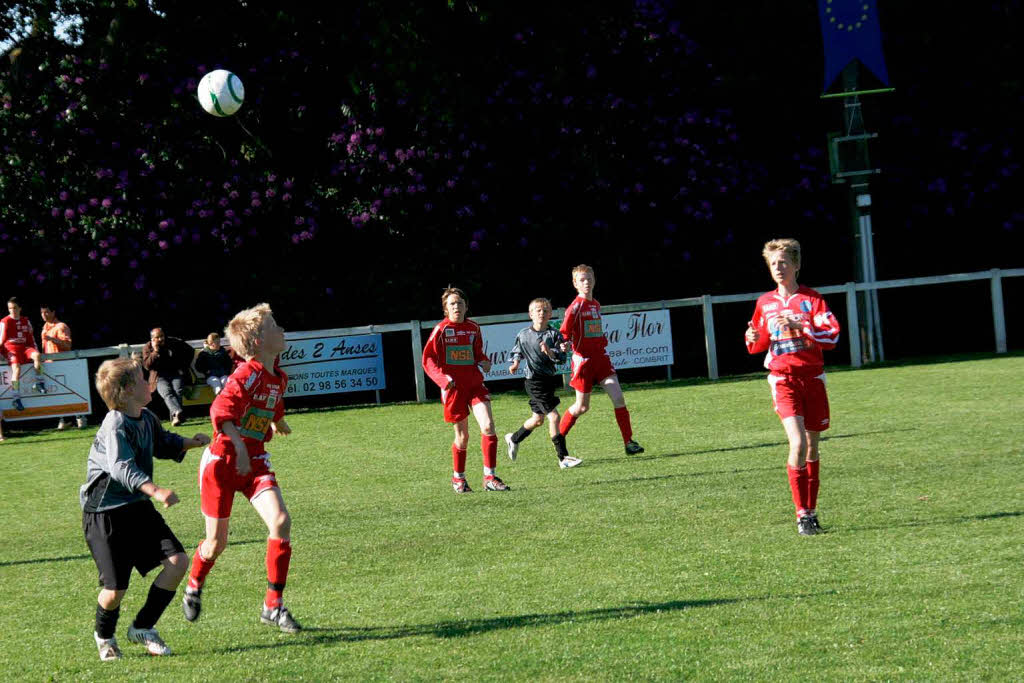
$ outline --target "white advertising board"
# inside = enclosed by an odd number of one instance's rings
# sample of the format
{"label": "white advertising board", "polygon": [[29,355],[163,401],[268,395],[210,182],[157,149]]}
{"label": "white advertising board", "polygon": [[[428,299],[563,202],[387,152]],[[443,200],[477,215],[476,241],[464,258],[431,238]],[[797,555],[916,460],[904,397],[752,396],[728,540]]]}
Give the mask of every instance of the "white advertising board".
{"label": "white advertising board", "polygon": [[10,384],[12,368],[8,365],[0,365],[0,406],[4,420],[13,421],[54,417],[84,415],[91,413],[90,381],[86,359],[70,359],[47,362],[43,364],[45,375],[43,385],[46,393],[37,392],[33,387],[37,377],[32,364],[23,366],[20,381],[20,393],[24,410],[18,412],[13,405],[13,394]]}
{"label": "white advertising board", "polygon": [[[641,312],[612,314],[601,317],[605,335],[609,342],[606,350],[616,370],[644,367],[672,365],[674,361],[670,317],[668,309]],[[518,331],[530,325],[528,321],[481,326],[485,354],[492,360],[492,370],[484,375],[486,381],[521,378],[526,376],[523,363],[515,377],[508,372],[512,350]],[[569,360],[558,367],[562,373],[569,373]],[[552,325],[557,327],[558,323],[553,320]]]}

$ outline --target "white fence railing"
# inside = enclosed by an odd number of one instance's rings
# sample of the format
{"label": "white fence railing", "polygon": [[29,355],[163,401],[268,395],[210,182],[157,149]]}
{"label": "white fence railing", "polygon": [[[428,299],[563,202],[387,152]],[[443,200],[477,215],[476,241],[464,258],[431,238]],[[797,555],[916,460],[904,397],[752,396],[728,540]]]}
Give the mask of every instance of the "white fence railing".
{"label": "white fence railing", "polygon": [[[862,353],[857,298],[857,292],[875,290],[989,280],[995,339],[995,352],[1007,353],[1007,342],[1002,287],[1002,278],[1024,276],[1024,268],[1018,268],[871,282],[814,287],[822,295],[844,293],[846,297],[846,316],[844,333],[849,341],[850,366],[862,367]],[[713,308],[715,304],[755,301],[763,292],[752,293],[724,295],[705,295],[687,298],[602,306],[603,313],[624,313],[698,306],[702,307],[708,378],[715,379],[719,377]],[[412,364],[415,381],[416,401],[422,402],[426,400],[425,376],[420,362],[423,346],[422,330],[430,330],[437,323],[414,320],[407,322],[287,333],[286,340],[296,340],[317,337],[355,335],[391,332],[409,332],[411,339]],[[141,351],[142,345],[121,345],[71,351],[43,356],[54,359],[125,356],[135,351]],[[530,318],[524,313],[473,317],[477,323],[486,324],[522,321],[527,323]],[[200,349],[204,340],[189,340],[192,346]],[[564,314],[564,308],[554,311],[554,318]]]}

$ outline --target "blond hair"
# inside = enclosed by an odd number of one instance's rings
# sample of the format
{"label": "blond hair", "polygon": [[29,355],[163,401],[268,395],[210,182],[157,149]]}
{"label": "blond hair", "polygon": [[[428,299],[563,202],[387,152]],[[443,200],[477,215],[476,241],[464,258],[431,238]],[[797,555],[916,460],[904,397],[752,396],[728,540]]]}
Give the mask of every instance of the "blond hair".
{"label": "blond hair", "polygon": [[550,301],[546,298],[542,297],[539,297],[532,300],[528,306],[528,310],[534,306],[535,304],[539,304],[543,306],[548,310],[552,310],[552,306]]}
{"label": "blond hair", "polygon": [[584,273],[588,272],[592,275],[594,275],[594,269],[590,266],[586,264],[579,264],[573,268],[571,275],[574,282],[577,274],[578,273]]}
{"label": "blond hair", "polygon": [[268,303],[260,303],[253,307],[241,311],[225,326],[225,335],[228,339],[230,347],[241,356],[247,360],[255,357],[258,349],[258,342],[262,340],[264,320],[273,314]]}
{"label": "blond hair", "polygon": [[124,410],[127,406],[128,398],[135,386],[136,372],[141,376],[142,366],[138,360],[133,358],[118,358],[103,362],[97,371],[95,378],[95,386],[102,399],[109,410]]}
{"label": "blond hair", "polygon": [[796,239],[788,238],[778,238],[766,242],[762,251],[762,255],[766,263],[770,264],[769,260],[772,253],[780,251],[784,252],[789,258],[798,272],[801,266],[801,248],[800,244]]}

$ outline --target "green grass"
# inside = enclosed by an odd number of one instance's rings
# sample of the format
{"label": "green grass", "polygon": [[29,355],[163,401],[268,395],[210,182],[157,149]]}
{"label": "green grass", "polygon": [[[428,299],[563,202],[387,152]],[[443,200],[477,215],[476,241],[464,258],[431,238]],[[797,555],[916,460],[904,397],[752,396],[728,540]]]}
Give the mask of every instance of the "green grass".
{"label": "green grass", "polygon": [[[539,432],[524,443],[516,464],[499,452],[499,473],[514,489],[508,494],[482,493],[478,439],[471,439],[469,477],[477,493],[456,497],[449,488],[451,432],[437,404],[388,406],[293,414],[293,436],[272,442],[273,462],[293,517],[294,556],[285,600],[307,630],[289,637],[257,623],[264,583],[264,528],[243,500],[237,497],[230,545],[208,579],[202,620],[187,625],[176,600],[158,625],[176,655],[161,659],[146,657],[122,635],[151,583],[136,575],[125,599],[119,633],[126,656],[121,662],[99,663],[91,637],[97,576],[81,534],[77,494],[92,433],[47,431],[0,444],[4,464],[0,580],[7,601],[0,613],[0,669],[9,677],[32,680],[445,679],[591,680],[652,679],[1006,679],[1019,677],[1024,643],[1024,459],[1024,356],[832,373],[828,378],[834,424],[822,446],[820,514],[828,535],[797,536],[784,467],[786,447],[763,379],[627,387],[627,398],[645,455],[624,456],[609,402],[600,395],[569,436],[570,450],[586,462],[576,470],[558,471],[550,443]],[[158,462],[157,482],[175,488],[183,501],[164,515],[190,552],[203,533],[195,481],[198,450],[182,464]],[[505,393],[493,401],[499,433],[513,430],[528,413],[523,395]],[[180,431],[209,430],[197,418]]]}

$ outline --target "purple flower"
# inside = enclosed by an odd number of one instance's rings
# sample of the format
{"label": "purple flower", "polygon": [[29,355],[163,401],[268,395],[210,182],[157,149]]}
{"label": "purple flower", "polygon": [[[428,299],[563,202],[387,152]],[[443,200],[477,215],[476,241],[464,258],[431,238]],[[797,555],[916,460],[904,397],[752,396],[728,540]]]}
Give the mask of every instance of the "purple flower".
{"label": "purple flower", "polygon": [[251,206],[255,208],[256,208],[260,207],[262,203],[259,199],[253,199],[251,202]]}
{"label": "purple flower", "polygon": [[106,256],[105,256],[100,259],[101,264],[105,267],[110,265],[111,263],[111,259]]}
{"label": "purple flower", "polygon": [[55,207],[51,209],[51,213],[52,217],[57,217],[61,214],[61,210],[59,208]]}
{"label": "purple flower", "polygon": [[59,193],[59,197],[61,201],[67,201],[69,197],[69,193],[66,191],[62,191]]}
{"label": "purple flower", "polygon": [[101,206],[104,208],[109,208],[112,206],[113,202],[111,198],[109,197],[105,197],[101,202]]}
{"label": "purple flower", "polygon": [[289,193],[286,193],[281,196],[282,201],[286,202],[290,201],[292,197]]}
{"label": "purple flower", "polygon": [[98,256],[98,252],[96,250],[92,250],[87,253],[89,260],[95,260]]}
{"label": "purple flower", "polygon": [[75,212],[73,209],[67,208],[69,209],[65,209],[64,214],[65,219],[69,220],[75,217]]}
{"label": "purple flower", "polygon": [[158,247],[162,250],[164,250],[168,249],[168,242],[164,240],[160,240],[158,243]]}

